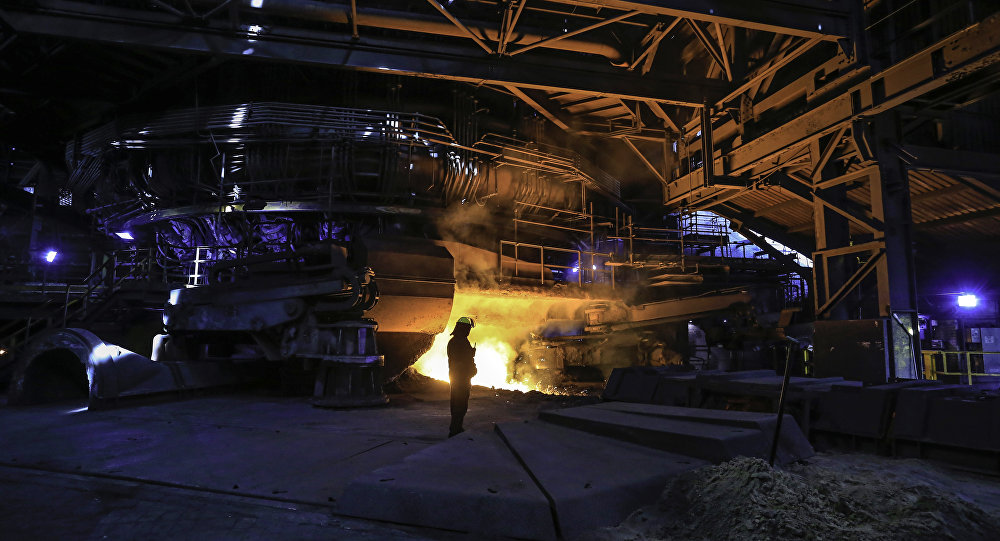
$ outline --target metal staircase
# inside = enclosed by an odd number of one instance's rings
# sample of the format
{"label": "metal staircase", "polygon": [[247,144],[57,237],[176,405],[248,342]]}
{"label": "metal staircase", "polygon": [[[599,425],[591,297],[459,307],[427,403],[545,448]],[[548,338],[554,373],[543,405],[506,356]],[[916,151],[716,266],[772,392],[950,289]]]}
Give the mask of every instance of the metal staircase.
{"label": "metal staircase", "polygon": [[106,254],[102,263],[78,284],[67,283],[60,288],[64,294],[61,299],[48,297],[21,319],[15,320],[0,328],[0,349],[3,353],[0,357],[0,383],[8,379],[16,361],[18,352],[34,337],[48,329],[65,327],[72,322],[86,321],[102,313],[113,304],[119,292],[128,284],[147,283],[152,281],[152,253],[148,250],[123,250]]}

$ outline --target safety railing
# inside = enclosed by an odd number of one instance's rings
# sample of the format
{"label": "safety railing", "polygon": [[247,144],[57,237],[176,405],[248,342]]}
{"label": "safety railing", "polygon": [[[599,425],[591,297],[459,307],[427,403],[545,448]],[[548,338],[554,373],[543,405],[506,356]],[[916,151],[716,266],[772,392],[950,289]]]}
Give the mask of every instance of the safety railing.
{"label": "safety railing", "polygon": [[942,376],[953,377],[962,383],[973,384],[976,378],[1000,378],[1000,352],[966,351],[932,350],[923,350],[924,374],[927,379],[938,380]]}
{"label": "safety railing", "polygon": [[[518,278],[525,277],[530,278],[537,277],[541,285],[545,285],[547,278],[546,272],[549,272],[548,280],[553,281],[552,270],[559,270],[565,273],[574,274],[578,284],[599,282],[601,277],[607,278],[613,288],[615,283],[615,267],[610,265],[605,268],[605,262],[610,261],[613,254],[582,250],[578,250],[511,241],[501,240],[498,255],[499,275],[506,278],[505,269],[511,269],[510,277]],[[567,265],[546,260],[546,253],[575,257],[575,263]],[[537,255],[537,264],[533,256],[529,261],[521,256]]]}
{"label": "safety railing", "polygon": [[145,248],[127,248],[110,253],[113,264],[110,279],[110,284],[118,284],[130,280],[152,280],[154,276],[154,262],[151,249]]}
{"label": "safety railing", "polygon": [[[363,141],[380,140],[403,144],[458,146],[454,137],[439,119],[421,114],[269,102],[256,102],[184,109],[166,112],[151,120],[141,116],[130,117],[91,131],[84,135],[77,152],[87,155],[96,155],[109,145],[120,149],[143,149],[170,144],[193,134],[212,133],[251,133],[257,129],[268,130],[285,129],[294,136],[303,133],[315,134],[319,133],[331,139]],[[195,139],[205,141],[201,136]]]}
{"label": "safety railing", "polygon": [[788,274],[778,278],[781,285],[780,296],[780,303],[783,308],[799,307],[804,306],[807,300],[808,294],[809,283],[801,277],[794,274]]}
{"label": "safety railing", "polygon": [[695,211],[682,215],[681,223],[682,234],[687,244],[687,251],[693,255],[700,255],[705,254],[715,256],[717,249],[719,257],[732,257],[731,241],[728,231],[728,220],[712,213],[703,211]]}
{"label": "safety railing", "polygon": [[614,221],[614,235],[608,235],[608,239],[625,241],[629,256],[629,262],[633,261],[634,246],[635,242],[674,245],[681,258],[681,266],[685,268],[685,256],[690,255],[708,255],[724,257],[732,257],[732,248],[727,226],[728,222],[724,218],[699,212],[682,215],[680,219],[680,227],[674,228],[648,227],[637,225],[629,215],[619,216],[617,209]]}
{"label": "safety railing", "polygon": [[28,342],[33,335],[47,328],[58,325],[65,327],[68,321],[85,316],[91,308],[107,299],[127,281],[143,279],[148,279],[151,262],[151,252],[147,249],[131,249],[110,253],[80,284],[65,284],[53,291],[61,290],[63,298],[60,303],[56,298],[47,298],[24,318],[10,323],[0,329],[0,348],[4,348],[8,353]]}
{"label": "safety railing", "polygon": [[613,225],[613,233],[606,237],[611,241],[621,241],[626,252],[627,260],[630,265],[635,263],[635,242],[659,244],[677,245],[682,268],[686,267],[684,262],[685,252],[683,231],[675,228],[655,228],[638,226],[634,223],[631,215],[623,215],[619,213],[616,207]]}
{"label": "safety railing", "polygon": [[593,189],[598,189],[618,198],[621,193],[620,181],[598,168],[580,155],[570,150],[540,143],[525,141],[489,132],[473,145],[476,150],[493,156],[497,163],[555,174],[564,174],[569,179],[581,181]]}
{"label": "safety railing", "polygon": [[589,235],[592,243],[595,235],[595,216],[588,212],[570,209],[557,208],[534,204],[521,201],[516,201],[513,221],[516,240],[518,224],[523,225],[560,230],[583,235]]}

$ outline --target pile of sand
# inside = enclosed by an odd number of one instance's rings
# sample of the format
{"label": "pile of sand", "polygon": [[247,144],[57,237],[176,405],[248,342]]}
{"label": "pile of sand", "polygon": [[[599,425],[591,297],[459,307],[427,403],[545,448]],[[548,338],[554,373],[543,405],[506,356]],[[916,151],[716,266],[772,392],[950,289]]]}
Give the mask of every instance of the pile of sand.
{"label": "pile of sand", "polygon": [[858,472],[827,462],[793,466],[785,470],[772,469],[764,460],[741,457],[720,465],[701,468],[675,478],[666,488],[656,504],[637,511],[618,527],[604,529],[587,536],[590,540],[702,540],[771,540],[828,539],[832,540],[947,539],[996,539],[1000,532],[1000,520],[965,497],[925,479],[915,471],[913,475],[880,475],[878,471]]}

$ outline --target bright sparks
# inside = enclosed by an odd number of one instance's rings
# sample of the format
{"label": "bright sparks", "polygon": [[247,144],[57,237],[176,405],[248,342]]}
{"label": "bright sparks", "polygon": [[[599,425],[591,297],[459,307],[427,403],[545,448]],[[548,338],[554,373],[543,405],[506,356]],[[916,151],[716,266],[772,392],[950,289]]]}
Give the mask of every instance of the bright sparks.
{"label": "bright sparks", "polygon": [[[477,332],[482,329],[477,325],[469,336],[477,349],[475,359],[478,372],[472,381],[473,385],[503,389],[525,391],[532,390],[528,385],[510,381],[510,368],[518,353],[508,344],[494,338],[483,339],[476,342]],[[451,337],[450,334],[452,322],[447,331],[436,336],[431,349],[420,358],[414,366],[419,373],[438,380],[449,381],[449,374],[447,356],[447,344]]]}
{"label": "bright sparks", "polygon": [[521,382],[513,379],[513,366],[520,348],[529,338],[531,331],[550,318],[564,318],[588,301],[562,297],[527,296],[480,292],[456,292],[446,331],[436,336],[431,349],[419,358],[413,368],[425,376],[444,381],[449,381],[447,354],[447,344],[451,337],[451,333],[458,318],[464,316],[472,317],[476,323],[469,336],[469,341],[477,348],[475,359],[478,372],[472,381],[473,385],[511,390],[527,391],[540,388],[533,382]]}

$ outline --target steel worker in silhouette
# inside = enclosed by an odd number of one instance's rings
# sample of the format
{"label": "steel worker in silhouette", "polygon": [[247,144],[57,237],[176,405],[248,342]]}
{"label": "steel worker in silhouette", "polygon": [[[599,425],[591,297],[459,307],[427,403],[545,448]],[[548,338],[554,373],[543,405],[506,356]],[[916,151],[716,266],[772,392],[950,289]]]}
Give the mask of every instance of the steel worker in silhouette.
{"label": "steel worker in silhouette", "polygon": [[474,325],[474,321],[469,317],[462,317],[458,319],[447,347],[449,367],[451,422],[449,432],[449,438],[464,431],[463,424],[468,407],[471,388],[471,379],[477,374],[477,370],[474,359],[476,348],[471,345],[468,339],[469,334]]}

